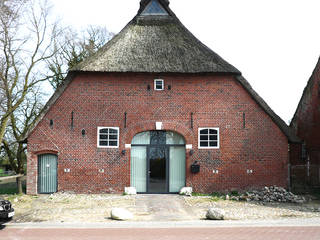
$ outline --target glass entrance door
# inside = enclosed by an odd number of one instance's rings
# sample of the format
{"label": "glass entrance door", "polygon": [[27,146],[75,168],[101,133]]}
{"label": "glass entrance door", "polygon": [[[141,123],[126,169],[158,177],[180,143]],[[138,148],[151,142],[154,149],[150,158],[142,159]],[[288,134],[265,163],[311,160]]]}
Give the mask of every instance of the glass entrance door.
{"label": "glass entrance door", "polygon": [[168,192],[167,185],[167,168],[168,156],[167,147],[165,146],[157,146],[155,147],[149,147],[149,155],[148,153],[149,159],[149,176],[148,189],[148,193],[164,193]]}
{"label": "glass entrance door", "polygon": [[131,143],[131,186],[136,188],[138,193],[177,193],[181,188],[185,186],[185,181],[186,167],[185,163],[186,159],[185,152],[185,141],[183,136],[174,132],[166,131],[148,131],[146,132],[142,132],[135,135]]}

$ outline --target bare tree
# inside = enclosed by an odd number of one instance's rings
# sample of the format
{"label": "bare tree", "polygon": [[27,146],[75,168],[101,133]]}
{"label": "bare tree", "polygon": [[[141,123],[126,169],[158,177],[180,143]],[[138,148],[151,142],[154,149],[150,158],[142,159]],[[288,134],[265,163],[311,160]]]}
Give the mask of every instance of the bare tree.
{"label": "bare tree", "polygon": [[[27,133],[33,125],[34,121],[40,113],[43,106],[42,95],[39,87],[28,88],[28,93],[25,99],[21,105],[10,115],[10,122],[6,130],[5,136],[3,140],[3,148],[11,166],[14,171],[19,174],[24,174],[25,169],[24,166],[26,163],[26,149],[27,147],[24,141]],[[22,185],[21,178],[17,178],[18,189],[18,193],[21,194],[22,192]]]}
{"label": "bare tree", "polygon": [[54,42],[58,33],[56,23],[51,24],[48,22],[50,9],[47,1],[27,0],[0,0],[0,109],[1,113],[0,118],[0,144],[3,143],[3,138],[8,124],[14,117],[13,113],[22,105],[30,89],[48,78],[40,73],[41,67],[45,61],[53,57],[56,52],[54,46]]}
{"label": "bare tree", "polygon": [[90,26],[83,31],[79,32],[75,31],[70,27],[61,34],[56,42],[56,48],[58,52],[54,57],[47,60],[48,67],[51,72],[50,74],[51,76],[49,80],[53,88],[56,89],[64,80],[69,69],[70,69],[82,61],[86,58],[94,54],[115,35],[108,31],[107,28],[99,26]]}

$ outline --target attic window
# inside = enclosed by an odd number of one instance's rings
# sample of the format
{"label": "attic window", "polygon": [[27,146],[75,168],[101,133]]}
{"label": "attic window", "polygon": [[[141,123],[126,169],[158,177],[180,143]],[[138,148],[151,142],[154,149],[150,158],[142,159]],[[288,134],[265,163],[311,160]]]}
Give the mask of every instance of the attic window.
{"label": "attic window", "polygon": [[142,16],[155,15],[168,15],[168,13],[161,5],[158,0],[153,0],[149,2],[149,3],[142,12],[141,14]]}
{"label": "attic window", "polygon": [[159,91],[165,90],[164,89],[164,80],[160,79],[155,79],[154,82],[154,90]]}

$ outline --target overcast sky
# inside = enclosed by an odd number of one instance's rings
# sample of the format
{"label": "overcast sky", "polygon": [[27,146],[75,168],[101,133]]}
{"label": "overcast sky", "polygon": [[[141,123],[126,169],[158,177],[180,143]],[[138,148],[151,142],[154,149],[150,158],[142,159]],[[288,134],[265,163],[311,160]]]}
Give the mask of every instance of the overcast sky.
{"label": "overcast sky", "polygon": [[[185,0],[170,0],[170,7],[186,27],[201,41],[242,72],[244,76],[258,93],[281,118],[288,123],[292,118],[303,91],[320,55],[320,0]],[[84,28],[88,25],[99,25],[106,26],[108,30],[117,33],[134,17],[139,8],[140,0],[51,0],[54,6],[54,13],[61,18],[63,23],[79,28]]]}

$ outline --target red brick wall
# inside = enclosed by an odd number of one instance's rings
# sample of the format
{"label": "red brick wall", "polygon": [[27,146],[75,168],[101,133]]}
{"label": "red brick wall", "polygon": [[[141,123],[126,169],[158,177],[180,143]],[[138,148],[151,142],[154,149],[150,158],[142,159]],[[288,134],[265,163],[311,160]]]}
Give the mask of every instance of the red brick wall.
{"label": "red brick wall", "polygon": [[[142,131],[155,130],[155,122],[162,121],[164,130],[176,131],[184,136],[187,144],[192,144],[194,153],[190,155],[188,149],[186,156],[186,178],[187,186],[192,186],[196,192],[209,192],[229,190],[233,189],[242,190],[270,185],[287,186],[288,144],[287,138],[270,118],[254,101],[238,82],[231,76],[164,74],[166,75],[138,74],[104,74],[82,73],[76,77],[31,134],[28,139],[28,194],[36,193],[36,156],[38,152],[58,152],[58,190],[85,193],[123,192],[125,186],[130,186],[130,150],[126,148],[126,154],[122,156],[121,151],[125,149],[125,144],[130,144],[134,135]],[[112,127],[120,127],[120,149],[97,149],[97,126]],[[220,149],[203,150],[198,149],[198,127],[220,127]],[[165,79],[165,91],[153,91],[153,83],[155,78]],[[196,160],[200,161],[201,168],[200,173],[195,175],[190,172],[190,166]],[[74,111],[74,129],[71,129],[71,111]],[[127,127],[124,129],[124,115],[127,111]],[[191,112],[193,112],[193,129],[191,129]],[[87,131],[85,136],[80,135],[83,128]],[[243,122],[243,112],[246,116],[245,129]],[[64,168],[69,168],[72,172],[64,173]],[[247,174],[247,169],[253,169],[253,174]],[[219,170],[219,174],[213,174],[212,170]],[[99,169],[104,169],[105,173],[99,173]],[[54,126],[49,127],[51,118]],[[152,90],[146,89],[149,84]],[[169,84],[172,90],[167,90]]]}

